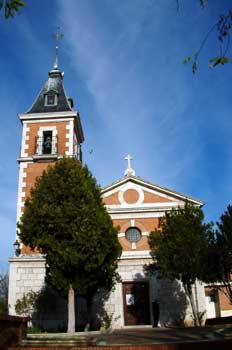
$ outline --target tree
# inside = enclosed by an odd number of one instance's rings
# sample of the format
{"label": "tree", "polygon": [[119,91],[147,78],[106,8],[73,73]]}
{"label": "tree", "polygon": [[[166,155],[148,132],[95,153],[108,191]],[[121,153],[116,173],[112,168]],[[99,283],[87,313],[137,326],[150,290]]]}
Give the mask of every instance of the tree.
{"label": "tree", "polygon": [[[231,60],[228,56],[228,53],[230,45],[230,35],[232,27],[232,8],[227,11],[229,12],[223,14],[219,16],[217,21],[212,26],[206,34],[203,39],[199,47],[195,53],[191,56],[186,56],[183,61],[184,64],[192,63],[192,71],[194,75],[198,69],[199,61],[199,57],[208,40],[209,36],[216,31],[219,47],[217,56],[209,58],[209,68],[213,68],[219,65],[224,65],[227,63],[231,62]],[[197,0],[203,9],[206,5],[208,0]],[[178,10],[180,6],[180,0],[176,0]]]}
{"label": "tree", "polygon": [[[220,220],[217,224],[217,228],[215,232],[211,235],[208,244],[208,248],[205,255],[205,261],[202,272],[204,275],[203,277],[205,282],[213,283],[215,288],[220,290],[227,296],[232,304],[232,286],[231,282],[232,266],[232,206],[229,205],[226,211],[221,215]],[[205,266],[210,266],[210,270],[205,271]]]}
{"label": "tree", "polygon": [[68,292],[68,332],[75,331],[75,321],[74,294],[84,296],[96,293],[98,288],[111,289],[117,277],[117,259],[122,252],[117,237],[117,231],[113,226],[111,219],[104,206],[101,198],[100,189],[97,185],[95,179],[86,166],[82,167],[81,163],[74,159],[66,158],[58,161],[54,166],[48,167],[41,177],[36,180],[35,186],[31,190],[30,198],[25,201],[25,209],[19,224],[19,236],[22,242],[27,245],[33,250],[37,249],[46,257],[46,273],[47,277],[55,287]]}
{"label": "tree", "polygon": [[31,290],[26,295],[25,293],[21,299],[17,299],[15,306],[15,310],[17,315],[21,315],[25,317],[31,317],[34,310],[34,306],[35,306],[38,293],[35,292]]}
{"label": "tree", "polygon": [[161,219],[160,227],[151,233],[149,238],[149,242],[151,249],[152,258],[161,269],[162,273],[172,280],[176,279],[181,281],[183,285],[186,294],[189,299],[193,314],[194,324],[198,326],[200,325],[199,315],[195,303],[192,292],[192,287],[196,280],[201,277],[201,256],[205,249],[207,242],[206,238],[212,225],[203,223],[204,217],[203,210],[186,202],[185,207],[171,210],[170,212],[166,212],[165,217]]}
{"label": "tree", "polygon": [[20,0],[0,0],[0,12],[3,8],[4,10],[4,17],[6,18],[10,18],[14,17],[15,12],[19,13],[22,7],[26,6],[26,4],[24,1]]}
{"label": "tree", "polygon": [[0,274],[0,315],[3,314],[7,314],[8,312],[8,274]]}

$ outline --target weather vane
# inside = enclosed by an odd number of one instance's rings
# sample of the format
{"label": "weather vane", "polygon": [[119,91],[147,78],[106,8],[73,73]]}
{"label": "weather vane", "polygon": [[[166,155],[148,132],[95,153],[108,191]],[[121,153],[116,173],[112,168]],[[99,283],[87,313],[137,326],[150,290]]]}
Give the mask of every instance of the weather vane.
{"label": "weather vane", "polygon": [[55,56],[54,69],[58,69],[58,57],[59,43],[61,39],[63,36],[63,35],[60,31],[60,27],[57,27],[57,31],[54,34],[55,41],[56,45],[56,51]]}

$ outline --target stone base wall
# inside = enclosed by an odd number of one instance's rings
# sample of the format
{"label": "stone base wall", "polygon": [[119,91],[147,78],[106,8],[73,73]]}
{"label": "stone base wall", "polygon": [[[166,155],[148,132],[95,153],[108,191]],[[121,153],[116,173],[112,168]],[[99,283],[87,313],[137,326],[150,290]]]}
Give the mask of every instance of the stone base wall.
{"label": "stone base wall", "polygon": [[[170,280],[162,278],[157,274],[149,274],[146,267],[152,262],[150,258],[139,259],[132,258],[128,259],[120,259],[118,267],[118,271],[121,278],[121,282],[117,283],[110,295],[106,295],[102,292],[94,299],[97,306],[93,312],[99,315],[95,317],[98,327],[101,321],[107,319],[113,328],[120,328],[125,326],[124,317],[123,294],[122,282],[134,282],[145,281],[149,282],[149,293],[150,315],[151,324],[153,324],[152,303],[155,299],[158,303],[160,308],[159,326],[179,325],[184,323],[191,324],[193,323],[190,306],[180,282],[176,281],[172,282]],[[31,290],[37,292],[44,286],[45,272],[45,261],[42,256],[34,255],[28,255],[10,259],[9,290],[9,313],[15,316],[15,303]],[[59,303],[54,301],[54,305],[52,308],[52,315],[47,315],[46,320],[42,318],[43,324],[49,323],[55,329],[54,320],[60,326],[64,327],[66,311],[67,307],[63,299],[62,311]],[[193,288],[193,294],[197,303],[199,312],[205,312],[205,299],[204,288],[199,281]],[[79,300],[76,304],[78,304],[77,313],[77,319],[83,323],[87,315],[86,306],[84,301]]]}
{"label": "stone base wall", "polygon": [[36,292],[40,290],[44,285],[45,273],[45,259],[41,256],[37,254],[32,255],[28,255],[12,258],[9,259],[9,292],[8,296],[9,314],[11,315],[15,315],[15,305],[17,300],[20,299],[31,290]]}
{"label": "stone base wall", "polygon": [[[180,325],[193,325],[193,321],[191,307],[187,298],[186,297],[183,287],[179,281],[173,281],[163,278],[158,274],[149,275],[147,268],[152,261],[151,259],[147,259],[126,259],[120,261],[118,271],[121,277],[122,282],[149,281],[149,292],[150,314],[151,324],[153,324],[152,303],[155,299],[158,303],[160,308],[159,326]],[[112,324],[113,328],[120,328],[125,326],[124,321],[123,294],[122,287],[122,283],[118,283],[106,303],[105,306],[106,311],[112,316]],[[206,309],[204,287],[201,282],[197,281],[193,288],[193,295],[199,312],[204,314],[203,318],[205,321],[206,315]]]}

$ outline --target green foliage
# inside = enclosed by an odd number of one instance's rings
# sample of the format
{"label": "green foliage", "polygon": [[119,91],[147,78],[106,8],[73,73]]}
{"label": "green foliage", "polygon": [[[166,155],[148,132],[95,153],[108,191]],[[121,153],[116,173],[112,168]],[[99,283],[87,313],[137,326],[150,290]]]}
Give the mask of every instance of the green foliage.
{"label": "green foliage", "polygon": [[[203,264],[203,268],[202,273],[204,273],[204,277],[205,281],[210,283],[217,282],[214,287],[219,289],[224,288],[223,290],[232,304],[232,286],[231,282],[232,264],[232,206],[229,205],[217,224],[217,229],[214,234],[209,237],[208,249],[205,255],[205,263]],[[210,269],[205,269],[206,266],[210,266]]]}
{"label": "green foliage", "polygon": [[37,293],[31,290],[26,295],[25,293],[21,299],[17,299],[15,306],[15,310],[17,315],[27,316],[31,316],[34,309],[34,306],[36,302],[38,296]]}
{"label": "green foliage", "polygon": [[24,1],[20,0],[0,0],[0,12],[3,8],[4,10],[4,16],[7,20],[7,18],[12,18],[16,12],[19,13],[22,7],[26,6],[26,4]]}
{"label": "green foliage", "polygon": [[33,249],[37,248],[44,254],[46,259],[47,277],[54,286],[63,290],[67,290],[71,284],[78,295],[93,295],[101,287],[111,290],[116,278],[117,260],[121,253],[121,249],[117,237],[117,232],[102,202],[100,191],[95,179],[86,166],[82,167],[81,163],[73,159],[67,158],[59,161],[52,167],[48,168],[36,182],[29,199],[25,201],[25,211],[18,226],[20,231],[19,236],[22,242]]}
{"label": "green foliage", "polygon": [[[27,330],[27,334],[46,334],[47,332],[42,330],[38,327],[32,326],[34,327],[29,327]],[[35,338],[33,337],[33,339],[37,339]],[[39,340],[41,340],[40,337]]]}
{"label": "green foliage", "polygon": [[189,299],[192,309],[194,322],[196,326],[200,326],[200,322],[199,313],[195,304],[194,298],[192,296],[192,286],[196,280],[202,278],[202,256],[207,246],[207,238],[211,229],[211,224],[206,224],[203,222],[204,218],[203,210],[188,203],[187,202],[184,208],[173,209],[172,211],[166,213],[164,218],[161,220],[160,227],[150,234],[149,241],[152,257],[161,269],[162,273],[172,280],[177,279],[182,282],[185,292]]}
{"label": "green foliage", "polygon": [[1,274],[0,275],[0,315],[4,315],[8,313],[8,276],[6,273],[5,275]]}
{"label": "green foliage", "polygon": [[223,65],[230,62],[230,59],[227,57],[222,57],[216,56],[218,57],[214,57],[210,59],[210,67],[214,67],[219,64],[222,64]]}
{"label": "green foliage", "polygon": [[120,317],[121,316],[114,317],[114,313],[113,312],[111,313],[105,313],[103,317],[102,316],[101,325],[102,330],[110,330],[114,321],[115,323]]}
{"label": "green foliage", "polygon": [[183,64],[188,64],[191,60],[192,59],[191,56],[186,56],[183,60]]}
{"label": "green foliage", "polygon": [[166,213],[165,217],[161,221],[160,228],[152,232],[149,238],[149,242],[153,259],[158,262],[163,272],[171,279],[179,279],[186,285],[192,285],[200,275],[201,267],[201,255],[206,246],[206,236],[211,226],[211,225],[203,223],[204,217],[203,211],[199,208],[187,203],[184,208],[173,209],[172,211]]}

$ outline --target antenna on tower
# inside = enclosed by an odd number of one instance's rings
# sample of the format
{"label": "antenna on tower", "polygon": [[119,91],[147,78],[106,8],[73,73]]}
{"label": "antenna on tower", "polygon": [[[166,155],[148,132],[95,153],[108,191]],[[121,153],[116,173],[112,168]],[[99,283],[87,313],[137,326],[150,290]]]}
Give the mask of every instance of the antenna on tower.
{"label": "antenna on tower", "polygon": [[58,69],[58,54],[59,46],[59,42],[63,36],[63,35],[60,31],[60,27],[57,27],[57,31],[54,34],[55,41],[56,45],[55,50],[55,58],[54,67],[52,68],[57,69]]}

